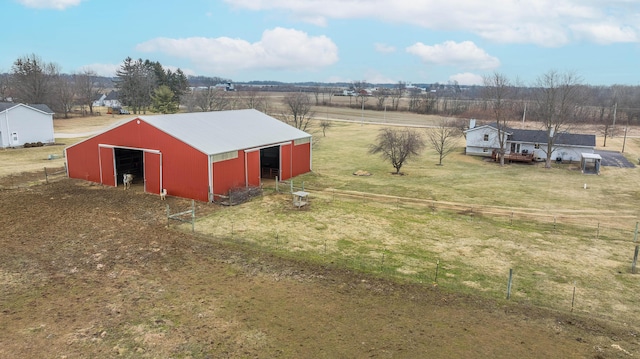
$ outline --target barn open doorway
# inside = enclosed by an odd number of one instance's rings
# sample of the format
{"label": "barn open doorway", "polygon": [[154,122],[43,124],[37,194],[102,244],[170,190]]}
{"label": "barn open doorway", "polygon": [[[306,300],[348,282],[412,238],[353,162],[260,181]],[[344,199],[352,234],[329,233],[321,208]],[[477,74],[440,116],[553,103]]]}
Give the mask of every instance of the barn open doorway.
{"label": "barn open doorway", "polygon": [[133,174],[134,176],[133,184],[144,182],[144,158],[143,156],[144,152],[140,150],[121,148],[114,148],[115,164],[117,185],[123,185],[123,174]]}
{"label": "barn open doorway", "polygon": [[272,179],[279,175],[280,163],[280,148],[281,147],[277,146],[260,149],[260,158],[261,174],[261,178],[267,178]]}

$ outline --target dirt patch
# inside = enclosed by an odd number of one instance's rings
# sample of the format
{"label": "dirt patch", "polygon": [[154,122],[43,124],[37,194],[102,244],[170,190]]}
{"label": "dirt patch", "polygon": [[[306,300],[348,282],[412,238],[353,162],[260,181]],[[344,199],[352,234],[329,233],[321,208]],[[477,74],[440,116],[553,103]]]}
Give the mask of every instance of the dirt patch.
{"label": "dirt patch", "polygon": [[[0,357],[137,357],[144,358],[163,357],[290,358],[313,357],[477,357],[510,358],[517,357],[622,358],[639,352],[635,330],[533,307],[500,303],[448,293],[435,286],[399,284],[332,267],[287,260],[271,254],[219,242],[211,238],[177,232],[166,225],[165,203],[135,187],[128,191],[72,180],[64,180],[49,184],[0,191],[0,247],[0,309]],[[190,201],[167,197],[171,208],[189,208]],[[215,205],[198,203],[196,213],[215,211]]]}

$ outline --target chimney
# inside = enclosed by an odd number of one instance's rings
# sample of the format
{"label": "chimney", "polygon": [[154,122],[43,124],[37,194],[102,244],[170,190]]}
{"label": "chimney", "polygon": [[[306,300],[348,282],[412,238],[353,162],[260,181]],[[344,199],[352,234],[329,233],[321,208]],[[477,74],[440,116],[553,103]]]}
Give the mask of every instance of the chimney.
{"label": "chimney", "polygon": [[476,124],[476,119],[470,119],[469,128],[470,129],[471,129],[475,128]]}

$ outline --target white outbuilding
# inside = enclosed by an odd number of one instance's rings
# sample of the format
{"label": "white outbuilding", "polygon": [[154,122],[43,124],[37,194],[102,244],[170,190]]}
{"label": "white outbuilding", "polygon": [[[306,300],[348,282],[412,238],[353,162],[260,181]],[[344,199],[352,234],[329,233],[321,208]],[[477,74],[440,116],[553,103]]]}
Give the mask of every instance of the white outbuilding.
{"label": "white outbuilding", "polygon": [[37,143],[50,144],[55,142],[53,122],[53,112],[48,106],[43,104],[29,105],[18,103],[12,103],[0,102],[0,148],[19,147],[29,143]]}

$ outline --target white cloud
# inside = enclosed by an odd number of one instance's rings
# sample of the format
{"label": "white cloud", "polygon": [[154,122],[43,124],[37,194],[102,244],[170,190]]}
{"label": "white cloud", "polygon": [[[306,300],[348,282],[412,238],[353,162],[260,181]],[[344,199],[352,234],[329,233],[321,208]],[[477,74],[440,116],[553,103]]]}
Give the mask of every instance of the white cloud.
{"label": "white cloud", "polygon": [[381,74],[378,72],[373,70],[369,70],[365,72],[364,76],[364,80],[369,83],[374,84],[385,84],[396,83],[397,81]]}
{"label": "white cloud", "polygon": [[452,75],[448,78],[450,82],[456,82],[461,85],[483,85],[483,77],[474,73],[464,72],[465,73],[460,73]]}
{"label": "white cloud", "polygon": [[338,50],[333,41],[325,36],[310,36],[304,32],[293,29],[277,28],[270,30],[265,30],[259,42],[251,43],[242,39],[234,39],[226,37],[212,38],[195,37],[179,39],[163,38],[156,38],[137,45],[136,49],[143,52],[160,52],[176,57],[187,58],[201,70],[226,73],[244,70],[269,69],[282,70],[313,70],[336,63],[338,59]]}
{"label": "white cloud", "polygon": [[578,24],[571,26],[576,35],[584,39],[600,44],[604,44],[632,42],[638,42],[640,39],[640,35],[638,31],[628,26],[619,26],[615,24]]}
{"label": "white cloud", "polygon": [[[580,39],[598,42],[617,42],[640,41],[637,1],[631,0],[542,0],[531,1],[509,0],[480,1],[474,0],[452,0],[444,2],[437,0],[407,0],[391,2],[387,0],[367,0],[366,4],[361,0],[223,0],[231,6],[254,11],[273,10],[288,12],[292,18],[324,26],[331,19],[374,19],[390,23],[408,24],[434,30],[457,31],[464,31],[476,34],[492,41],[506,43],[531,43],[543,46],[561,46],[569,42]],[[591,36],[586,36],[585,29],[590,29]]]}
{"label": "white cloud", "polygon": [[453,66],[470,69],[484,69],[484,70],[497,68],[501,63],[497,58],[490,55],[470,41],[465,41],[458,43],[451,41],[447,41],[443,43],[430,46],[419,42],[407,48],[406,51],[419,57],[423,62],[436,65]]}
{"label": "white cloud", "polygon": [[33,8],[48,9],[52,9],[63,10],[68,7],[75,6],[79,5],[83,0],[17,0],[22,4],[27,7]]}
{"label": "white cloud", "polygon": [[76,71],[79,72],[83,72],[89,70],[95,72],[98,76],[113,77],[116,75],[116,71],[120,68],[121,64],[106,64],[94,63],[96,64],[91,64],[83,66]]}
{"label": "white cloud", "polygon": [[392,53],[396,51],[396,48],[392,46],[385,44],[379,43],[375,43],[374,46],[376,51],[382,53]]}

